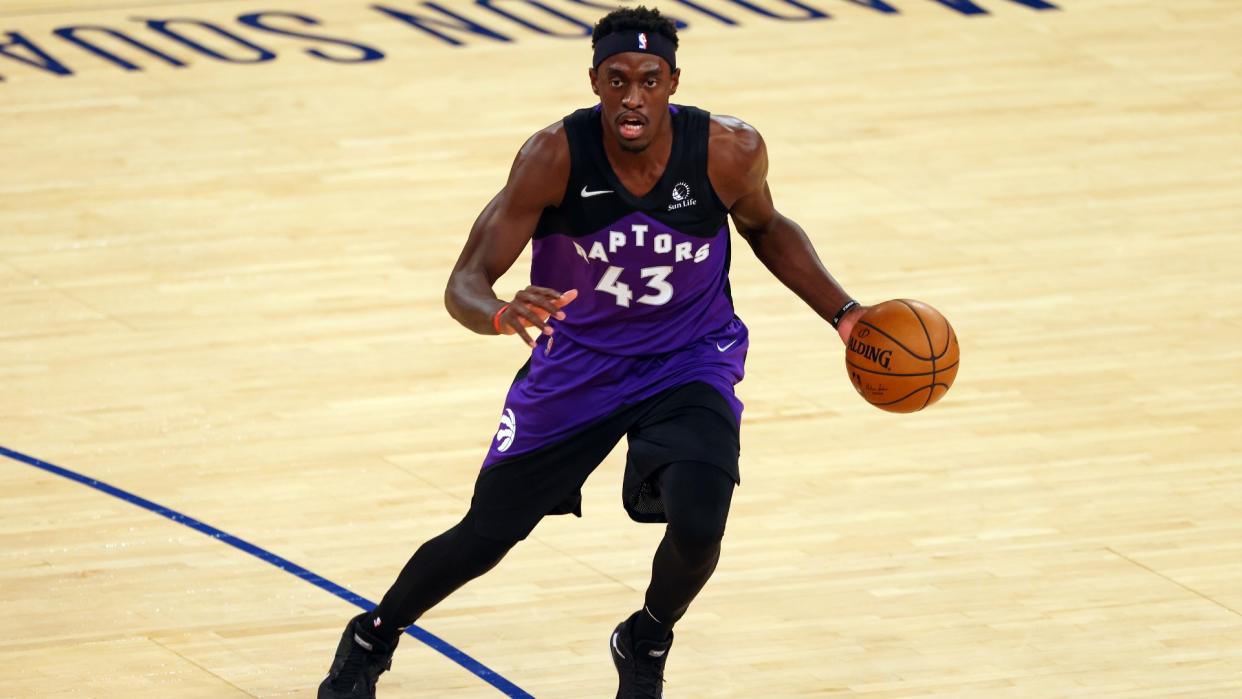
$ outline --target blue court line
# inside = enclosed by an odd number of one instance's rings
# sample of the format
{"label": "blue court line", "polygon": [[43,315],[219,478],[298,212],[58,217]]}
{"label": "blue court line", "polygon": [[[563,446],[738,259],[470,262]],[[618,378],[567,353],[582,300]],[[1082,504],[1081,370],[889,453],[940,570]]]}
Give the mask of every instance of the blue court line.
{"label": "blue court line", "polygon": [[[0,446],[0,456],[4,456],[90,487],[113,496],[195,530],[236,548],[321,588],[344,600],[365,610],[374,609],[375,603],[309,570],[258,546],[193,518],[101,481]],[[486,666],[437,636],[412,624],[406,632],[472,673],[510,697],[518,699],[534,699],[532,696]]]}

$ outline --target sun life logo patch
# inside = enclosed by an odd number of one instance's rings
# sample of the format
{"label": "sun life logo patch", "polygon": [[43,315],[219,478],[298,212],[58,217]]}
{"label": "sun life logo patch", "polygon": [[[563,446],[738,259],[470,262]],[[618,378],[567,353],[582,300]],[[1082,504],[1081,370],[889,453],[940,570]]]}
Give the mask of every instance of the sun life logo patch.
{"label": "sun life logo patch", "polygon": [[697,204],[697,200],[690,196],[690,186],[685,182],[678,182],[674,187],[671,193],[673,203],[668,205],[668,211],[672,211]]}

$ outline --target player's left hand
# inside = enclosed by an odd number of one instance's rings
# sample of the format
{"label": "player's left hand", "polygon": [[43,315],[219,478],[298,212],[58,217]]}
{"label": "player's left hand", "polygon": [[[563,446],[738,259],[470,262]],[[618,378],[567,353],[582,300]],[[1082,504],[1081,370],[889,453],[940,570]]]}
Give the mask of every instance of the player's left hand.
{"label": "player's left hand", "polygon": [[836,328],[843,342],[848,345],[850,335],[855,324],[869,307],[859,305],[849,310],[841,319]]}

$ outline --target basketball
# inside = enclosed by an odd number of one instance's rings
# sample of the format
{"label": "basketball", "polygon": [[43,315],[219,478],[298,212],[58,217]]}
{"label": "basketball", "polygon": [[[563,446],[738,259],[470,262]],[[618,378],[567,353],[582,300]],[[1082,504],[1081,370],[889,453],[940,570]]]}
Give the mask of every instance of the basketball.
{"label": "basketball", "polygon": [[889,412],[906,413],[922,410],[942,398],[953,383],[959,366],[959,348],[956,336],[948,321],[935,308],[916,300],[899,299],[884,302],[868,308],[851,330],[846,355],[846,367],[851,381],[858,393],[872,405]]}

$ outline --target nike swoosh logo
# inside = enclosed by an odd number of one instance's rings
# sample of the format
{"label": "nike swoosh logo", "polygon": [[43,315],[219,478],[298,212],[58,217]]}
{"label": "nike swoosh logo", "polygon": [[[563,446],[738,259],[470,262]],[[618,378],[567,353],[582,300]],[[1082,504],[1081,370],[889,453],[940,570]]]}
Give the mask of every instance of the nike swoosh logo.
{"label": "nike swoosh logo", "polygon": [[604,190],[590,191],[585,184],[580,193],[582,198],[588,198],[604,194],[613,193],[613,190]]}
{"label": "nike swoosh logo", "polygon": [[723,346],[721,346],[719,342],[716,343],[716,347],[719,352],[724,352],[730,348],[737,343],[736,339]]}
{"label": "nike swoosh logo", "polygon": [[621,659],[626,659],[626,656],[622,653],[617,644],[619,632],[614,632],[611,640],[611,644],[614,651]]}

